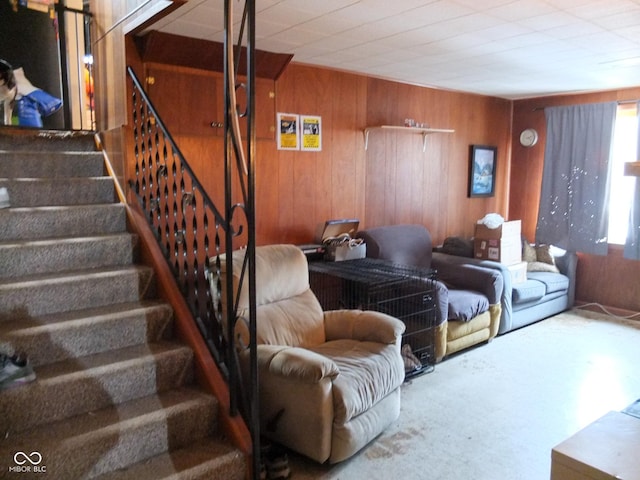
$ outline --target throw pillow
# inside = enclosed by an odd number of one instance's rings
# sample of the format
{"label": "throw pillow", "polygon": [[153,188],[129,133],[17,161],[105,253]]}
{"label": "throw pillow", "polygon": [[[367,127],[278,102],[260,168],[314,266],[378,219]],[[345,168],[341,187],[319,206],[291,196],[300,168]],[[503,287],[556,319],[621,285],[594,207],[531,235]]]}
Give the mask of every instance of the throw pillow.
{"label": "throw pillow", "polygon": [[527,262],[527,271],[532,272],[548,272],[559,273],[557,266],[548,263],[542,262],[535,261],[537,262]]}
{"label": "throw pillow", "polygon": [[550,245],[537,245],[535,248],[537,261],[547,263],[555,266],[555,260],[553,256],[550,252]]}
{"label": "throw pillow", "polygon": [[536,250],[525,238],[523,241],[522,260],[526,262],[533,262],[537,261],[537,255]]}
{"label": "throw pillow", "polygon": [[550,245],[532,245],[525,239],[523,239],[522,259],[527,262],[527,271],[531,272],[535,271],[554,272],[558,274],[559,270],[555,264],[555,260],[550,251]]}

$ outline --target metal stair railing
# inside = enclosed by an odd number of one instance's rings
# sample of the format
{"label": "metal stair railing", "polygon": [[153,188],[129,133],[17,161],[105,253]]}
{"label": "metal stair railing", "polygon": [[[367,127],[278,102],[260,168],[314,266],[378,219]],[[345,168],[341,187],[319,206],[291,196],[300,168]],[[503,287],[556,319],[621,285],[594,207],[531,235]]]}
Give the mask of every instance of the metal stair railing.
{"label": "metal stair railing", "polygon": [[[246,0],[237,47],[233,40],[233,0],[225,0],[225,49],[224,82],[225,86],[224,189],[224,209],[216,206],[180,150],[132,68],[128,66],[127,71],[133,83],[132,103],[135,168],[134,178],[129,179],[130,188],[134,191],[186,301],[215,361],[229,384],[231,414],[242,413],[251,433],[253,448],[253,474],[259,475],[259,436],[257,384],[255,258],[255,70],[255,0]],[[248,318],[242,318],[249,326],[250,379],[241,380],[233,336],[238,316],[239,293],[244,286],[249,292]],[[247,249],[239,276],[241,285],[233,292],[233,262],[225,262],[239,246]],[[238,63],[246,28],[246,82],[240,83],[237,77]],[[239,88],[246,88],[247,105],[245,111],[237,112],[235,91]],[[241,139],[240,121],[246,123],[246,140]],[[220,283],[224,277],[226,284],[226,297],[222,299],[219,293],[225,291]],[[226,274],[221,276],[224,261]],[[223,303],[232,307],[223,309]]]}

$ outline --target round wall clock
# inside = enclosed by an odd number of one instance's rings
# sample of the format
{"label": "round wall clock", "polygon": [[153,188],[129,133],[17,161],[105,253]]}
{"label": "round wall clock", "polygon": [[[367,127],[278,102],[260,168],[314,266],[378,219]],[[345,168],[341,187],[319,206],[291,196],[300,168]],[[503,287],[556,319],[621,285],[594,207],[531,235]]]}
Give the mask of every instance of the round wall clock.
{"label": "round wall clock", "polygon": [[538,139],[538,134],[536,130],[532,128],[529,128],[522,131],[520,135],[520,143],[525,147],[532,147],[537,143]]}

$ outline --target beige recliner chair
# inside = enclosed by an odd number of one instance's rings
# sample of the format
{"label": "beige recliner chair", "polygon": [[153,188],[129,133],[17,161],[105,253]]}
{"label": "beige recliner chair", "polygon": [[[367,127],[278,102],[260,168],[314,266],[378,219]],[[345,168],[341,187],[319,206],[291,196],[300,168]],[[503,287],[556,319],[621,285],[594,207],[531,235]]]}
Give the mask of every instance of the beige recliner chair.
{"label": "beige recliner chair", "polygon": [[[404,365],[400,351],[400,340],[406,326],[398,319],[378,312],[354,310],[324,311],[309,286],[307,259],[300,249],[292,245],[273,245],[256,248],[257,329],[260,415],[261,434],[319,462],[335,463],[351,457],[399,417],[400,409],[400,387],[404,379]],[[248,312],[248,287],[243,287],[240,297],[239,319],[236,334],[246,341]],[[245,251],[236,251],[233,256],[234,290],[238,290],[238,282]],[[248,350],[241,350],[240,357],[246,373]]]}

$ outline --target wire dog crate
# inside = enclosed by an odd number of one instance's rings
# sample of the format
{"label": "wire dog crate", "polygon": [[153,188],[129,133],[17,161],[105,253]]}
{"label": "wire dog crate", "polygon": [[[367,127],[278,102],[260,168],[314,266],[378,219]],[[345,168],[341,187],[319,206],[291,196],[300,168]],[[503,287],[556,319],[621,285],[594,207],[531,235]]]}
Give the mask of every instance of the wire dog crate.
{"label": "wire dog crate", "polygon": [[405,323],[406,329],[402,339],[403,353],[405,360],[407,351],[420,365],[408,365],[405,373],[407,378],[433,370],[435,363],[434,338],[435,330],[435,273],[429,269],[400,265],[376,259],[366,258],[337,262],[309,262],[310,285],[324,310],[349,309],[375,310],[396,317]]}

